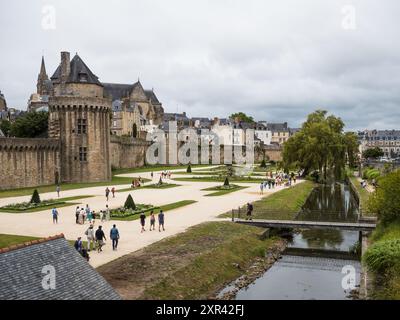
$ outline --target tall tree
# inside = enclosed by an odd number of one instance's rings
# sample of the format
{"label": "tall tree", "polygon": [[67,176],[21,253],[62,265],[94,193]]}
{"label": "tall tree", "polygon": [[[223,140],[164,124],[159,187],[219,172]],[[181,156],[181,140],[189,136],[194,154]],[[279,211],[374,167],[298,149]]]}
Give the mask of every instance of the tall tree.
{"label": "tall tree", "polygon": [[237,119],[242,122],[253,123],[254,121],[253,117],[249,116],[246,114],[242,112],[237,112],[239,113],[235,113],[231,114],[229,118],[233,120]]}
{"label": "tall tree", "polygon": [[48,127],[48,112],[29,112],[24,115],[18,118],[15,122],[11,124],[10,132],[10,136],[25,138],[41,137],[45,137],[47,135]]}
{"label": "tall tree", "polygon": [[295,135],[289,138],[284,145],[283,156],[283,164],[285,169],[296,166],[303,170],[305,175],[309,174],[312,170],[318,170],[326,180],[329,172],[335,173],[335,177],[339,178],[345,166],[347,158],[354,162],[355,156],[355,141],[352,135],[343,133],[344,124],[341,119],[332,115],[327,116],[327,111],[323,110],[317,110],[309,115],[299,132]]}

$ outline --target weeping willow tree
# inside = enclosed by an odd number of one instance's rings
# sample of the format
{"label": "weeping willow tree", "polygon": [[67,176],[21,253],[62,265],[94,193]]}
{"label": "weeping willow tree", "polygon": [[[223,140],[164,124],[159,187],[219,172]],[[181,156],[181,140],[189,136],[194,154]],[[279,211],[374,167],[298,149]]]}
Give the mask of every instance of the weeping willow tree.
{"label": "weeping willow tree", "polygon": [[283,167],[287,169],[295,166],[302,170],[304,176],[308,175],[311,171],[318,170],[326,181],[329,172],[331,172],[337,179],[341,177],[346,164],[351,162],[353,166],[356,161],[358,144],[357,143],[357,136],[353,133],[343,133],[344,125],[342,120],[332,115],[327,116],[327,111],[323,110],[318,110],[308,115],[307,121],[303,124],[301,129],[296,134],[289,138],[284,145],[283,154]]}

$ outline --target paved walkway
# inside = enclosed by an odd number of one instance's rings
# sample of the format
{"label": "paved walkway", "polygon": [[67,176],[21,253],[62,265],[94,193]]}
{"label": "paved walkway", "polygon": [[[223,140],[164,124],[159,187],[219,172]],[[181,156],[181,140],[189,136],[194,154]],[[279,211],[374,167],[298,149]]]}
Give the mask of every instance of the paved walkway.
{"label": "paved walkway", "polygon": [[[259,195],[259,187],[258,183],[240,184],[249,187],[223,196],[213,197],[204,197],[208,192],[200,190],[205,188],[220,185],[222,183],[204,182],[188,182],[178,181],[179,187],[167,189],[140,189],[133,191],[117,192],[115,198],[110,198],[108,203],[110,208],[122,206],[130,192],[136,203],[163,205],[184,200],[196,200],[196,203],[166,212],[165,217],[166,232],[149,231],[146,224],[146,232],[140,233],[141,228],[139,220],[131,221],[112,221],[101,223],[108,239],[102,253],[91,252],[91,265],[97,267],[124,255],[135,251],[167,237],[185,231],[187,228],[203,222],[216,220],[217,216],[239,206],[259,199],[263,196],[279,191],[282,187],[264,191],[264,195]],[[63,233],[67,239],[73,240],[80,236],[85,240],[84,232],[90,224],[80,225],[75,224],[75,206],[60,208],[59,225],[53,225],[50,210],[32,213],[0,213],[0,233],[44,237]],[[89,204],[90,208],[99,211],[105,208],[106,202],[104,191],[105,187],[91,187],[93,188],[78,189],[62,192],[61,197],[84,195],[94,195],[94,197],[78,200],[83,205]],[[109,236],[109,231],[114,223],[116,224],[121,236],[118,251],[112,251]],[[0,206],[30,200],[29,196],[0,199]],[[56,198],[56,192],[41,194],[41,199]],[[142,178],[150,178],[150,173],[141,173]],[[158,182],[159,174],[154,173],[154,182]],[[126,188],[130,185],[117,186],[117,190]],[[137,176],[137,174],[129,174],[124,176]],[[95,227],[100,224],[100,221],[96,221]],[[149,219],[145,220],[148,225]],[[173,178],[178,176],[173,174]]]}

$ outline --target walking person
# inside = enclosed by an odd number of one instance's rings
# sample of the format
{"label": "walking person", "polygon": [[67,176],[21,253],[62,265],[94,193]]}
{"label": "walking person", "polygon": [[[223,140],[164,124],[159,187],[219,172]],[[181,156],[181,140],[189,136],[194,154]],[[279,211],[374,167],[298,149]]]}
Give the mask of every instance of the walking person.
{"label": "walking person", "polygon": [[80,209],[78,205],[76,208],[75,214],[76,220],[76,224],[80,223],[79,222]]}
{"label": "walking person", "polygon": [[247,215],[246,220],[252,220],[252,216],[253,206],[251,203],[247,203]]}
{"label": "walking person", "polygon": [[115,198],[115,194],[116,190],[115,187],[112,187],[111,191],[112,193],[113,198]]}
{"label": "walking person", "polygon": [[59,214],[56,208],[53,208],[52,211],[53,224],[58,224],[58,216]]}
{"label": "walking person", "polygon": [[80,253],[82,253],[82,242],[81,237],[78,237],[74,244],[75,249]]}
{"label": "walking person", "polygon": [[153,179],[154,174],[152,170],[151,175],[151,180],[153,180]]}
{"label": "walking person", "polygon": [[264,184],[265,183],[261,182],[260,187],[260,194],[263,194]]}
{"label": "walking person", "polygon": [[109,221],[110,219],[110,210],[107,204],[106,207],[105,213],[106,221]]}
{"label": "walking person", "polygon": [[142,234],[145,230],[146,232],[145,227],[145,222],[146,216],[144,212],[143,211],[140,215],[141,232]]}
{"label": "walking person", "polygon": [[104,222],[106,219],[106,211],[105,210],[101,210],[100,213],[101,218],[101,222]]}
{"label": "walking person", "polygon": [[120,237],[118,229],[117,230],[115,223],[110,231],[110,238],[112,241],[112,246],[113,250],[117,250],[118,245],[118,241]]}
{"label": "walking person", "polygon": [[103,229],[102,231],[102,226],[99,226],[97,230],[96,231],[95,236],[97,244],[97,250],[98,252],[102,252],[102,247],[104,246],[106,238]]}
{"label": "walking person", "polygon": [[106,200],[108,203],[109,199],[110,189],[107,187],[105,191]]}
{"label": "walking person", "polygon": [[60,197],[60,192],[61,190],[60,185],[57,185],[56,190],[58,198]]}
{"label": "walking person", "polygon": [[155,219],[156,221],[155,216],[153,211],[152,209],[150,216],[150,231],[155,230]]}
{"label": "walking person", "polygon": [[90,252],[91,250],[92,244],[94,249],[95,247],[95,236],[94,229],[93,225],[90,225],[88,229],[85,232],[86,237],[87,235],[87,251]]}
{"label": "walking person", "polygon": [[84,224],[86,219],[85,209],[82,207],[80,211],[80,224]]}
{"label": "walking person", "polygon": [[159,232],[161,232],[161,226],[164,232],[165,231],[164,224],[164,214],[162,210],[161,209],[158,215],[159,228]]}
{"label": "walking person", "polygon": [[90,223],[91,221],[91,211],[88,204],[87,203],[85,210],[85,216],[87,220],[89,220]]}

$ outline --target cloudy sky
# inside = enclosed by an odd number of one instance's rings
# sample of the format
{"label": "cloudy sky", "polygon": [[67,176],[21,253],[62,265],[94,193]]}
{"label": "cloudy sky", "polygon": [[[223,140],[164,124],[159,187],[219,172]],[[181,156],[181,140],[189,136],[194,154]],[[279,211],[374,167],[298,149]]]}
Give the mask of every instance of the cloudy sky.
{"label": "cloudy sky", "polygon": [[89,0],[0,0],[0,89],[5,95],[9,106],[24,109],[30,94],[34,92],[42,54],[45,55],[47,71],[50,77],[59,63],[61,51],[77,52],[102,82],[133,83],[139,78],[145,88],[154,89],[167,112],[185,111],[191,116],[225,117],[233,112],[244,111],[259,120],[288,122],[291,127],[299,127],[309,112],[321,107],[343,118],[349,129],[382,128],[400,128],[400,0],[323,0],[282,0],[278,1],[256,0],[117,0],[110,1]]}

